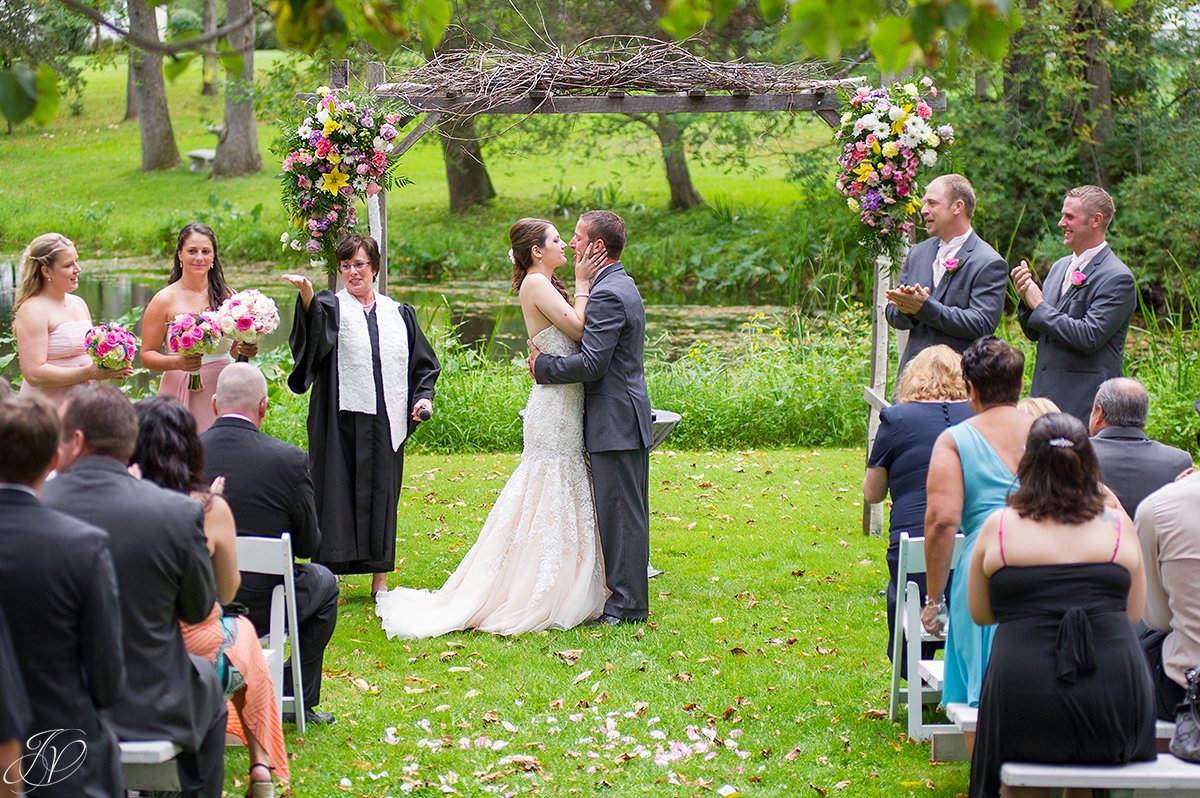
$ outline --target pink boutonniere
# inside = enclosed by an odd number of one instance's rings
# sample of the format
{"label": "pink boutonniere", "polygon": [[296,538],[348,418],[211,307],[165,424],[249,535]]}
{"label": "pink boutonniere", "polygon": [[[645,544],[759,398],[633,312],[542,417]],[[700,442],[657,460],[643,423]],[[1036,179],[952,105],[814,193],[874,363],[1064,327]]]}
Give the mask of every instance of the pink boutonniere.
{"label": "pink boutonniere", "polygon": [[958,268],[960,261],[956,258],[949,258],[944,261],[944,267],[946,272],[950,273],[954,271]]}
{"label": "pink boutonniere", "polygon": [[1076,270],[1071,274],[1070,279],[1071,282],[1074,287],[1081,287],[1086,283],[1087,275],[1081,270]]}

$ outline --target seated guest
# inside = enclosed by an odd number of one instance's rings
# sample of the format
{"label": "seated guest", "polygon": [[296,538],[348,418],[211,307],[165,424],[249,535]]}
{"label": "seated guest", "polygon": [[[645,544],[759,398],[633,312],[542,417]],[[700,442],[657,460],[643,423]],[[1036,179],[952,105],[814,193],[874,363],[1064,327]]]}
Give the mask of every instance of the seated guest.
{"label": "seated guest", "polygon": [[1144,431],[1148,413],[1149,398],[1145,388],[1135,379],[1119,377],[1107,380],[1098,387],[1090,418],[1089,428],[1104,483],[1115,493],[1126,513],[1135,517],[1139,503],[1152,492],[1169,483],[1193,465],[1190,453],[1149,439]]}
{"label": "seated guest", "polygon": [[1136,519],[1137,532],[1142,549],[1146,581],[1145,626],[1140,635],[1140,641],[1148,661],[1156,694],[1156,714],[1160,719],[1175,721],[1177,705],[1185,698],[1186,679],[1183,672],[1200,662],[1200,561],[1200,473],[1193,473],[1152,493],[1140,503]]}
{"label": "seated guest", "polygon": [[1060,408],[1048,397],[1031,397],[1018,402],[1017,409],[1036,419],[1041,416],[1051,413],[1061,412]]}
{"label": "seated guest", "polygon": [[[255,628],[245,616],[231,614],[223,617],[221,603],[215,603],[209,617],[199,624],[183,624],[183,637],[189,652],[213,662],[233,705],[226,731],[240,737],[249,750],[251,798],[275,795],[271,774],[277,771],[283,784],[289,781],[288,761],[273,683]],[[235,521],[227,501],[204,484],[203,452],[194,419],[186,407],[175,398],[161,395],[137,402],[138,436],[132,462],[139,467],[144,478],[169,489],[190,495],[204,506],[204,520],[219,602],[232,603],[240,585],[237,557]]]}
{"label": "seated guest", "polygon": [[[235,515],[239,535],[279,538],[284,531],[290,532],[294,556],[312,557],[321,541],[307,456],[301,449],[259,432],[268,407],[267,383],[257,368],[244,362],[228,365],[218,378],[213,404],[217,420],[201,437],[208,480],[225,477],[225,496]],[[333,714],[319,711],[323,657],[337,620],[338,584],[332,573],[322,565],[296,563],[294,569],[298,622],[298,640],[304,696],[302,701],[307,723],[333,723]],[[249,608],[249,617],[262,635],[268,631],[271,594],[283,578],[246,572],[236,598]],[[284,694],[292,693],[291,661],[284,674]]]}
{"label": "seated guest", "polygon": [[31,712],[25,692],[23,679],[4,615],[0,610],[0,773],[3,777],[0,781],[0,798],[20,798],[24,793],[24,782],[21,771],[21,759],[23,752],[23,743],[27,738],[31,723]]}
{"label": "seated guest", "polygon": [[112,385],[98,384],[73,388],[63,404],[58,476],[44,487],[45,504],[107,531],[120,593],[120,622],[127,676],[126,687],[109,713],[120,740],[171,740],[183,749],[175,759],[184,796],[220,798],[223,789],[226,712],[223,692],[211,663],[188,654],[180,630],[180,620],[196,624],[208,617],[217,595],[204,531],[202,506],[196,501],[132,476],[125,468],[137,441],[137,416],[130,402]]}
{"label": "seated guest", "polygon": [[[886,556],[889,572],[887,592],[888,620],[888,656],[892,657],[895,613],[898,592],[897,577],[900,536],[905,531],[913,537],[923,537],[926,505],[926,477],[934,442],[944,429],[971,416],[962,377],[961,356],[948,346],[940,344],[922,350],[910,361],[898,380],[895,405],[881,411],[879,430],[869,458],[863,485],[864,501],[869,504],[883,501],[890,491],[892,500],[889,543]],[[924,573],[909,577],[924,589]],[[928,644],[925,658],[931,658],[935,644]]]}
{"label": "seated guest", "polygon": [[1089,765],[1115,765],[1156,758],[1151,679],[1131,625],[1140,619],[1146,585],[1137,533],[1123,510],[1107,509],[1097,462],[1082,421],[1063,413],[1042,416],[1033,425],[1017,473],[1021,483],[1004,508],[991,514],[982,527],[970,560],[969,601],[972,618],[980,625],[997,624],[981,697],[970,781],[970,798],[1000,796],[1000,768],[1007,761]]}
{"label": "seated guest", "polygon": [[[0,740],[16,738],[27,746],[23,763],[30,796],[108,798],[123,793],[117,737],[103,710],[117,702],[124,681],[120,607],[108,535],[94,526],[45,507],[36,496],[58,456],[59,420],[52,401],[35,394],[0,399],[0,565],[0,618],[7,617],[19,673],[13,673],[11,656],[0,655]],[[0,776],[19,776],[5,767]],[[66,765],[79,759],[77,769]]]}
{"label": "seated guest", "polygon": [[965,536],[960,563],[968,563],[981,525],[992,511],[1002,506],[1016,485],[1015,473],[1033,418],[1015,409],[1022,385],[1024,357],[1020,351],[994,337],[977,339],[962,355],[962,371],[974,416],[942,432],[935,444],[928,472],[925,552],[926,556],[928,599],[922,613],[922,623],[929,633],[943,633],[938,616],[948,603],[949,627],[946,644],[943,702],[977,705],[994,629],[974,624],[968,611],[966,578],[952,580],[950,602],[944,599],[956,534],[960,529]]}

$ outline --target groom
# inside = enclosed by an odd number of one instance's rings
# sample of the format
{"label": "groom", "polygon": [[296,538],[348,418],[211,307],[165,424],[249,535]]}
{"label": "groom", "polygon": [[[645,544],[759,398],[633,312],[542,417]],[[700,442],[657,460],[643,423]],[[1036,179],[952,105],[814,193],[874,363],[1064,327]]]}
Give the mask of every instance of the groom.
{"label": "groom", "polygon": [[645,324],[644,305],[634,282],[618,261],[626,241],[625,223],[619,216],[606,210],[587,211],[580,217],[570,244],[578,264],[593,252],[604,252],[604,264],[591,283],[581,351],[568,357],[545,355],[530,341],[529,369],[538,384],[585,383],[584,441],[591,463],[597,516],[608,590],[612,591],[598,622],[607,625],[644,620],[648,614],[648,588],[647,573],[649,542],[648,479],[651,432],[651,408],[643,372]]}

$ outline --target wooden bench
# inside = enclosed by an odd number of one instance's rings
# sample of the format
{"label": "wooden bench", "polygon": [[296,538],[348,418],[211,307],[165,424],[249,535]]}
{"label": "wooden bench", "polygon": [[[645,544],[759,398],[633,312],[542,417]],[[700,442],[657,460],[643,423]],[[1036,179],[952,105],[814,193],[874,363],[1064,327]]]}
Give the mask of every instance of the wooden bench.
{"label": "wooden bench", "polygon": [[1177,796],[1188,795],[1200,795],[1200,766],[1177,759],[1169,754],[1159,754],[1156,760],[1151,762],[1134,762],[1118,766],[1095,766],[1053,765],[1014,762],[1004,763],[1001,768],[1001,783],[1010,787],[1099,789],[1122,790],[1153,791]]}
{"label": "wooden bench", "polygon": [[[976,731],[978,716],[978,707],[972,707],[966,704],[958,703],[947,704],[945,710],[948,718],[964,733],[972,733]],[[1160,741],[1169,741],[1174,735],[1175,726],[1174,722],[1158,720],[1156,724],[1156,738]]]}
{"label": "wooden bench", "polygon": [[190,171],[195,172],[206,171],[210,169],[215,157],[215,149],[197,149],[188,152],[187,155],[190,161]]}
{"label": "wooden bench", "polygon": [[175,757],[182,750],[179,746],[167,740],[155,741],[122,741],[120,745],[122,771],[126,789],[144,791],[178,791],[180,788]]}

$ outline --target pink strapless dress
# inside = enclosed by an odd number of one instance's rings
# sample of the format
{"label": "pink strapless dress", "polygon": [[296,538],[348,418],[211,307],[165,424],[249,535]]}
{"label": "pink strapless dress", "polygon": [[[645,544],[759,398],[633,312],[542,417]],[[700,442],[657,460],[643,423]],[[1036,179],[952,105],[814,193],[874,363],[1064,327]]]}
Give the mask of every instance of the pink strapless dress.
{"label": "pink strapless dress", "polygon": [[200,372],[202,383],[201,390],[192,392],[188,388],[190,373],[182,370],[170,370],[163,373],[160,384],[159,395],[171,396],[180,400],[195,419],[198,433],[203,434],[216,419],[212,407],[212,399],[215,393],[217,380],[221,372],[231,361],[229,353],[232,342],[224,338],[218,345],[218,351],[210,355],[204,355]]}
{"label": "pink strapless dress", "polygon": [[[64,322],[49,333],[47,340],[47,364],[67,368],[74,368],[91,365],[92,361],[86,350],[84,338],[93,325],[90,321],[81,320]],[[39,394],[49,399],[59,406],[72,386],[53,388],[37,388],[24,379],[19,394]]]}

